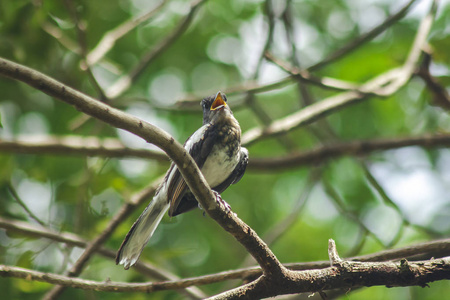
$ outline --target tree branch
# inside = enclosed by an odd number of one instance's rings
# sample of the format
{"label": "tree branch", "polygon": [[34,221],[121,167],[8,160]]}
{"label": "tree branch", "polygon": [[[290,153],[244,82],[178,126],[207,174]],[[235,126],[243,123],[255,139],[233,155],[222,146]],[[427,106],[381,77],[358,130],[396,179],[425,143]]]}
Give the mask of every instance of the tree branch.
{"label": "tree branch", "polygon": [[[40,227],[34,226],[29,223],[15,220],[7,219],[0,217],[0,227],[11,233],[20,234],[37,238],[46,238],[51,240],[69,245],[73,247],[86,248],[89,244],[87,241],[75,234],[66,232],[55,232],[45,227]],[[151,278],[162,281],[169,281],[167,280],[176,281],[180,278],[166,270],[163,270],[147,262],[139,261],[133,268],[138,272]],[[201,299],[207,296],[200,290],[194,287],[191,287],[181,292],[193,299]],[[100,247],[94,251],[114,261],[116,255],[115,251],[113,251],[104,247]]]}
{"label": "tree branch", "polygon": [[325,99],[317,103],[310,105],[299,111],[276,121],[264,128],[257,127],[249,130],[243,134],[242,143],[247,146],[252,144],[261,139],[287,132],[310,123],[335,111],[343,108],[349,105],[357,103],[367,98],[368,93],[384,97],[390,96],[406,83],[414,73],[414,68],[418,61],[421,52],[426,44],[426,40],[431,27],[436,10],[436,5],[434,1],[429,12],[423,19],[420,25],[409,54],[403,66],[388,71],[376,77],[362,85],[355,91],[345,92]]}
{"label": "tree branch", "polygon": [[446,88],[440,84],[438,80],[431,75],[429,68],[431,63],[432,57],[431,51],[428,48],[425,53],[424,58],[420,67],[418,71],[417,70],[417,75],[424,81],[428,89],[433,96],[433,103],[431,104],[437,105],[448,111],[450,108],[450,95]]}
{"label": "tree branch", "polygon": [[121,77],[106,91],[106,96],[109,98],[116,98],[122,95],[150,64],[179,38],[187,29],[193,19],[196,12],[201,5],[208,0],[197,0],[191,4],[191,8],[189,12],[182,20],[176,28],[163,40],[154,48],[142,56],[142,57],[135,67],[131,70],[129,74]]}
{"label": "tree branch", "polygon": [[[437,257],[450,256],[450,238],[423,243],[396,249],[391,249],[382,251],[372,254],[350,257],[346,260],[359,261],[381,261],[396,260],[402,258],[406,258],[409,260],[414,260],[427,259],[433,257]],[[82,248],[86,247],[89,243],[73,233],[66,233],[54,232],[44,227],[40,228],[29,223],[25,222],[2,218],[0,216],[0,227],[8,231],[34,237],[40,237]],[[224,275],[225,279],[240,279],[262,273],[259,267],[252,267],[243,269],[223,272],[211,275],[206,275],[201,277],[211,277]],[[301,270],[327,267],[327,261],[320,261],[316,262],[296,263],[285,264],[286,267],[293,270]],[[96,251],[106,257],[115,258],[115,253],[105,248],[100,248]],[[165,278],[151,271],[141,272],[147,276],[163,279]],[[218,281],[210,281],[213,283]]]}
{"label": "tree branch", "polygon": [[[250,284],[217,296],[218,299],[225,297],[238,298],[254,298],[261,294],[266,297],[275,292],[289,293],[313,284],[311,278],[319,278],[316,288],[320,292],[335,281],[323,286],[324,281],[336,275],[337,281],[343,279],[337,276],[344,275],[344,285],[350,279],[358,285],[373,284],[375,278],[387,278],[386,271],[400,281],[399,286],[406,284],[405,275],[413,274],[410,284],[423,285],[427,282],[441,279],[430,275],[432,270],[444,279],[449,273],[449,258],[412,264],[402,260],[401,264],[372,265],[342,261],[334,258],[335,266],[321,270],[302,272],[290,271],[280,264],[276,257],[255,232],[232,213],[225,213],[222,205],[213,201],[214,196],[191,157],[184,150],[171,136],[151,125],[101,103],[33,70],[2,59],[0,59],[0,74],[22,81],[50,95],[68,103],[80,110],[113,126],[127,130],[164,149],[178,166],[189,187],[209,215],[213,217],[223,228],[231,233],[255,258],[262,268],[262,276]],[[408,81],[414,69],[432,20],[427,16],[419,31],[411,53],[403,67],[387,72],[383,78],[369,82],[361,87],[361,91],[350,91],[357,93],[355,102],[363,99],[367,93],[386,96],[396,91]],[[70,271],[68,276],[78,276],[93,253],[100,247],[132,209],[125,205],[121,211],[112,221],[105,231],[87,246],[86,250]],[[15,272],[28,279],[34,276],[40,281],[50,277],[58,284],[66,284],[64,280],[69,279],[71,284],[86,285],[86,281],[81,282],[65,276],[51,277],[55,274],[27,273],[27,270],[2,266],[0,270],[5,277]],[[353,273],[357,273],[367,267],[366,273],[375,277],[364,279],[362,275],[353,280]],[[48,293],[46,298],[54,298],[63,290],[61,286]],[[139,75],[146,66],[142,66],[142,70],[134,69],[136,77],[125,83],[129,85]],[[276,135],[301,125],[296,125],[269,134]],[[330,112],[329,111],[310,118],[311,121]],[[342,107],[353,101],[349,100],[333,109]],[[291,117],[289,126],[299,121]],[[161,285],[153,284],[150,288],[161,289]],[[338,257],[336,249],[332,248],[331,254],[335,253],[334,257]],[[267,134],[265,128],[261,135],[258,140]],[[88,285],[96,285],[96,282],[88,281]],[[129,88],[125,87],[120,93]],[[257,141],[250,139],[246,142]],[[377,267],[381,268],[377,274]],[[386,284],[381,280],[379,284]]]}
{"label": "tree branch", "polygon": [[[276,16],[273,6],[272,0],[266,0],[264,7],[264,12],[267,18],[268,22],[267,36],[265,44],[260,54],[256,65],[251,76],[251,80],[257,80],[260,71],[264,61],[265,61],[264,53],[269,50],[273,42],[273,38],[275,27],[275,20]],[[268,124],[272,123],[272,119],[265,109],[258,104],[255,98],[255,94],[248,91],[244,97],[244,102],[246,106],[250,109],[262,125]],[[295,142],[287,135],[281,135],[276,138],[282,147],[283,146],[289,152],[296,148]]]}
{"label": "tree branch", "polygon": [[366,286],[368,287],[378,285],[390,287],[411,286],[417,286],[426,287],[428,283],[439,280],[450,279],[450,257],[440,259],[427,261],[413,262],[409,262],[405,260],[396,263],[392,262],[376,263],[366,262],[351,262],[347,261],[341,262],[338,266],[334,266],[319,270],[290,271],[287,277],[276,282],[265,280],[261,277],[250,283],[240,287],[209,298],[214,300],[225,299],[260,299],[279,295],[310,292],[320,292],[325,290],[343,288],[349,289]]}
{"label": "tree branch", "polygon": [[[266,84],[260,84],[255,81],[249,81],[244,84],[226,88],[222,91],[228,96],[231,96],[244,93],[262,93],[264,92],[282,88],[294,82],[293,76],[289,76],[282,79]],[[199,107],[198,103],[202,96],[194,94],[189,94],[178,100],[176,102],[174,105],[166,107],[160,107],[160,109],[177,110],[194,110],[198,111]],[[234,109],[242,107],[245,103],[245,101],[230,100],[232,104]],[[213,94],[215,91],[204,91],[203,94]]]}
{"label": "tree branch", "polygon": [[308,68],[309,71],[315,71],[344,56],[350,53],[358,48],[368,41],[369,41],[388,29],[394,24],[405,16],[416,0],[410,0],[406,5],[402,7],[399,11],[385,19],[382,23],[366,33],[351,41],[350,42],[334,52],[330,54],[324,59]]}
{"label": "tree branch", "polygon": [[277,157],[261,158],[251,158],[249,164],[250,170],[267,171],[281,170],[322,163],[326,160],[348,155],[357,156],[364,156],[376,151],[381,151],[394,149],[411,146],[418,146],[426,148],[445,147],[450,147],[450,135],[426,135],[415,137],[403,137],[387,139],[359,140],[332,144],[321,146],[311,150]]}
{"label": "tree branch", "polygon": [[[295,223],[298,219],[306,204],[311,192],[316,184],[320,178],[322,174],[322,170],[319,168],[314,168],[310,173],[306,182],[298,199],[291,209],[288,215],[285,216],[282,220],[277,223],[274,223],[271,227],[269,231],[264,234],[263,239],[268,245],[270,247],[286,233]],[[251,255],[246,255],[245,260],[244,258],[240,265],[244,267],[254,264],[254,261]]]}
{"label": "tree branch", "polygon": [[[289,278],[283,278],[275,284],[267,284],[263,277],[239,288],[214,296],[209,299],[257,299],[284,294],[314,292],[330,289],[382,285],[390,287],[399,286],[427,286],[427,283],[439,280],[450,279],[450,257],[425,261],[409,262],[405,260],[398,262],[366,262],[334,261],[336,265],[328,268],[317,270],[289,271]],[[45,273],[22,268],[0,265],[0,276],[20,278],[28,280],[45,282],[79,289],[112,292],[143,292],[147,293],[164,290],[171,290],[185,288],[194,284],[191,279],[154,283],[142,283],[100,282],[75,278],[49,273]],[[239,295],[238,291],[245,291]]]}
{"label": "tree branch", "polygon": [[[318,70],[329,64],[350,53],[388,29],[394,24],[405,16],[415,2],[417,0],[411,0],[395,13],[387,18],[380,24],[368,32],[351,41],[329,55],[319,62],[307,68],[306,71],[310,72]],[[294,82],[293,76],[290,76],[272,83],[263,85],[252,82],[247,82],[246,84],[225,89],[224,92],[228,95],[232,95],[249,92],[254,93],[259,93],[281,88]],[[195,95],[191,95],[177,101],[174,107],[185,109],[192,108],[193,104],[197,107],[199,96]],[[235,103],[233,107],[237,107]]]}
{"label": "tree branch", "polygon": [[89,80],[96,91],[101,101],[108,101],[105,95],[103,90],[97,80],[93,73],[91,67],[86,63],[87,51],[87,43],[85,23],[81,20],[75,7],[75,5],[72,0],[64,1],[67,8],[75,26],[80,52],[81,59],[80,64],[80,68],[85,71],[88,76]]}
{"label": "tree branch", "polygon": [[272,62],[278,66],[293,77],[301,82],[307,83],[326,89],[338,91],[348,91],[350,90],[357,91],[359,86],[355,83],[328,77],[319,77],[311,73],[307,70],[302,70],[296,67],[292,66],[286,62],[282,60],[277,58],[272,54],[270,52],[266,52],[265,56],[268,60]]}
{"label": "tree branch", "polygon": [[121,24],[117,27],[105,33],[100,41],[95,48],[88,53],[87,58],[87,64],[90,66],[97,63],[100,60],[111,50],[117,41],[139,25],[147,21],[158,13],[163,6],[169,1],[167,0],[161,0],[159,4],[151,10],[135,18],[133,18]]}
{"label": "tree branch", "polygon": [[[443,239],[409,246],[401,248],[386,250],[371,254],[359,256],[350,257],[345,260],[354,261],[369,262],[399,260],[404,258],[413,261],[429,259],[433,257],[441,257],[450,256],[450,239]],[[59,233],[43,228],[31,225],[30,223],[2,218],[0,218],[0,227],[8,231],[33,237],[40,237],[82,248],[85,248],[89,243],[73,233]],[[190,278],[192,285],[203,285],[226,281],[227,280],[253,278],[260,276],[262,273],[260,267],[249,267],[240,269],[222,272]],[[151,264],[138,261],[135,269],[145,275],[163,281],[168,280],[177,281],[176,276],[165,271],[157,268]],[[317,261],[313,262],[307,262],[284,264],[288,269],[293,270],[321,269],[329,267],[329,261]],[[101,246],[95,251],[108,258],[115,259],[115,252]]]}
{"label": "tree branch", "polygon": [[[345,156],[365,156],[377,151],[382,151],[411,146],[419,146],[425,148],[438,148],[450,146],[450,134],[440,134],[436,135],[426,135],[414,137],[401,137],[385,139],[357,140],[324,145],[313,149],[281,156],[267,157],[250,157],[248,169],[252,171],[264,171],[269,172],[278,171],[323,163],[327,160]],[[153,159],[160,161],[168,161],[167,155],[163,152],[144,149],[135,149],[126,147],[118,139],[112,138],[99,139],[93,136],[88,137],[74,136],[63,137],[55,136],[49,136],[41,138],[22,136],[13,141],[0,140],[0,152],[9,153],[33,154],[72,155],[114,157],[131,157]]]}
{"label": "tree branch", "polygon": [[[49,95],[72,105],[79,110],[111,125],[128,131],[163,149],[172,159],[179,169],[191,191],[207,213],[227,231],[231,233],[254,257],[263,270],[264,274],[269,278],[283,277],[286,270],[267,246],[257,235],[254,231],[234,214],[226,211],[222,204],[215,201],[215,197],[193,159],[177,141],[163,130],[157,127],[109,106],[77,91],[43,74],[31,69],[4,59],[0,59],[0,74],[24,82]],[[112,220],[109,227],[96,239],[90,245],[68,273],[74,276],[79,274],[92,253],[101,245],[117,226],[123,218],[129,214],[131,210],[126,206]],[[60,286],[47,295],[46,299],[53,299],[63,291]]]}
{"label": "tree branch", "polygon": [[[88,244],[85,250],[72,267],[65,273],[71,277],[75,277],[79,275],[91,257],[112,234],[117,227],[133,212],[137,205],[141,204],[155,193],[156,189],[160,182],[158,179],[154,184],[134,195],[133,199],[129,203],[125,203],[118,212],[111,220],[105,229],[92,241]],[[43,299],[49,300],[51,299],[55,299],[64,291],[64,286],[56,286],[45,295]]]}
{"label": "tree branch", "polygon": [[[223,228],[231,233],[255,258],[263,270],[263,276],[251,283],[253,289],[244,286],[226,293],[225,296],[231,296],[237,298],[258,296],[262,292],[265,297],[286,292],[298,291],[298,284],[303,279],[308,279],[303,286],[308,285],[316,290],[321,290],[325,288],[319,280],[319,287],[310,282],[311,274],[307,273],[305,278],[301,272],[289,271],[282,266],[271,251],[257,235],[254,231],[232,213],[225,213],[221,204],[211,201],[214,197],[198,168],[182,146],[166,133],[154,126],[101,103],[58,82],[38,72],[0,58],[0,74],[22,81],[50,95],[68,103],[80,110],[113,126],[127,130],[164,149],[178,166],[189,187],[209,215],[213,217]],[[72,277],[78,275],[91,255],[104,241],[111,233],[118,224],[119,217],[117,215],[113,220],[114,226],[108,227],[95,241],[91,243],[69,273]],[[448,262],[443,260],[434,266],[439,265],[438,273],[447,276]],[[351,276],[354,272],[346,272],[352,279],[355,286],[364,285],[363,276],[358,273],[356,279]],[[427,273],[423,278],[407,283],[410,284],[423,284],[429,281],[436,280],[436,277],[429,277]],[[412,273],[413,268],[403,265],[401,269],[397,265],[391,264],[392,274],[398,277],[394,270],[402,269]],[[59,287],[47,294],[48,299],[54,298],[64,289]],[[411,54],[402,70],[409,70],[413,60]],[[337,274],[334,266],[327,277]],[[397,282],[390,280],[390,284],[402,285],[406,282]],[[372,264],[366,272],[374,271],[376,266]],[[366,265],[355,265],[357,270],[363,269]],[[322,270],[318,270],[317,277],[326,273]],[[386,272],[389,266],[384,264],[382,271]],[[425,261],[423,266],[417,265],[417,270],[429,263]],[[416,38],[415,47],[420,44]],[[225,295],[218,295],[217,299],[221,298]],[[342,287],[343,282],[339,282],[339,287]],[[382,278],[386,278],[386,274],[383,274]],[[424,30],[420,30],[422,36]],[[381,280],[379,284],[385,284]],[[377,277],[377,273],[372,274]],[[25,276],[33,276],[29,274]]]}
{"label": "tree branch", "polygon": [[11,182],[7,182],[6,185],[6,187],[9,192],[14,199],[23,209],[28,215],[28,216],[42,226],[45,226],[46,224],[30,210],[23,200],[20,197],[15,189],[12,185]]}
{"label": "tree branch", "polygon": [[108,157],[133,157],[151,159],[168,162],[169,160],[165,152],[145,149],[136,149],[127,147],[121,143],[117,138],[107,138],[101,139],[97,137],[93,136],[86,137],[82,136],[47,136],[43,137],[27,136],[22,136],[12,141],[0,140],[0,152],[19,154],[40,154],[63,155],[97,156]]}

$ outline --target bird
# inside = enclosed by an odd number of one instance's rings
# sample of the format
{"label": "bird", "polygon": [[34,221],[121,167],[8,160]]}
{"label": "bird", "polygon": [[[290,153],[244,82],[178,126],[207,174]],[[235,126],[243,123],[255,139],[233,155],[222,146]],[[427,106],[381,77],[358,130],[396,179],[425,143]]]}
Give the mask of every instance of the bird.
{"label": "bird", "polygon": [[[214,95],[204,98],[201,102],[203,113],[203,125],[189,137],[184,144],[184,148],[192,157],[201,171],[206,181],[212,189],[216,196],[216,201],[221,201],[229,209],[226,203],[221,199],[220,194],[232,184],[239,182],[243,176],[247,167],[249,154],[247,149],[241,146],[241,131],[240,126],[227,103],[226,95],[219,91]],[[116,256],[116,264],[123,265],[126,270],[136,264],[143,250],[166,212],[172,217],[199,207],[199,203],[188,187],[177,166],[172,163],[152,200],[132,226],[121,245]]]}

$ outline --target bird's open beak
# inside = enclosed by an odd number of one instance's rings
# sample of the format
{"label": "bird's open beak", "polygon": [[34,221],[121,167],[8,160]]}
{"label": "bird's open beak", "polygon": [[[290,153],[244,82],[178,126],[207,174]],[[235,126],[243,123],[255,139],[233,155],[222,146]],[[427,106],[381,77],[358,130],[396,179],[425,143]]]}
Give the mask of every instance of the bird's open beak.
{"label": "bird's open beak", "polygon": [[216,95],[215,99],[210,109],[211,110],[215,110],[223,108],[227,105],[221,92],[219,91]]}

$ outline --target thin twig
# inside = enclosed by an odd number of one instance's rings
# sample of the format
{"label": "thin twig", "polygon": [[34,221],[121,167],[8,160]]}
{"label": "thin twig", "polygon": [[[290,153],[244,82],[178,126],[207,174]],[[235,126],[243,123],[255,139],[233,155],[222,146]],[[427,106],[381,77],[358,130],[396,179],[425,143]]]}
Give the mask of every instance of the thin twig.
{"label": "thin twig", "polygon": [[340,257],[337,251],[336,245],[334,240],[333,239],[329,239],[328,252],[328,254],[331,266],[335,266],[341,264],[343,261]]}
{"label": "thin twig", "polygon": [[[266,84],[260,84],[256,82],[252,81],[247,82],[244,84],[226,88],[222,91],[228,95],[226,96],[232,96],[244,93],[261,93],[278,89],[280,89],[288,85],[292,84],[294,80],[291,75],[282,79]],[[199,110],[199,103],[201,98],[200,94],[196,94],[192,95],[186,95],[178,100],[176,102],[174,105],[165,108],[163,109],[178,110]],[[233,100],[232,104],[234,109],[239,108],[245,105],[245,101],[238,101]],[[211,91],[203,91],[202,94],[212,94],[217,91],[209,90]]]}
{"label": "thin twig", "polygon": [[[314,168],[309,175],[305,186],[302,190],[301,194],[288,215],[279,222],[273,225],[269,231],[265,235],[264,233],[263,239],[267,244],[270,247],[286,233],[295,223],[298,220],[299,216],[306,204],[309,196],[315,185],[319,179],[322,173],[320,168]],[[255,262],[249,254],[243,261],[242,266],[248,266]]]}
{"label": "thin twig", "polygon": [[[417,0],[411,0],[398,11],[389,17],[380,24],[368,32],[351,41],[347,44],[335,51],[319,62],[305,69],[310,72],[315,71],[348,54],[391,27],[391,26],[404,17],[416,1]],[[283,87],[294,82],[292,76],[288,77],[270,84],[263,85],[259,85],[249,82],[244,85],[229,88],[224,90],[225,93],[232,95],[249,92],[257,93],[269,91]],[[177,101],[176,106],[184,108],[194,105],[192,102],[197,102],[200,96],[188,96]]]}
{"label": "thin twig", "polygon": [[[119,211],[110,221],[106,228],[91,242],[87,246],[85,250],[76,262],[66,274],[70,277],[75,277],[79,275],[91,257],[112,234],[117,227],[134,211],[137,206],[141,204],[153,195],[159,182],[153,183],[153,185],[134,195],[133,199],[129,202],[124,204]],[[64,286],[56,286],[42,298],[48,300],[55,299],[64,291]]]}
{"label": "thin twig", "polygon": [[382,151],[400,148],[410,146],[419,146],[425,148],[429,148],[450,147],[450,135],[426,135],[415,137],[403,137],[383,139],[363,140],[358,140],[346,142],[341,142],[320,146],[314,149],[277,157],[260,158],[254,157],[250,157],[249,170],[270,171],[298,168],[300,166],[305,166],[323,163],[327,160],[344,156],[365,156],[377,151]]}
{"label": "thin twig", "polygon": [[[264,61],[264,53],[269,50],[273,42],[273,37],[275,26],[275,14],[273,8],[272,0],[265,0],[265,13],[267,17],[268,21],[269,27],[267,31],[267,37],[266,42],[258,59],[257,65],[256,66],[251,77],[252,80],[257,80],[259,73]],[[262,106],[258,104],[255,98],[254,93],[250,92],[247,92],[244,98],[244,102],[246,106],[250,108],[251,112],[259,119],[263,126],[270,124],[272,121],[272,119]],[[286,135],[281,135],[277,137],[278,142],[289,151],[296,148],[295,142]]]}
{"label": "thin twig", "polygon": [[375,190],[382,199],[384,203],[392,207],[398,213],[402,220],[402,223],[397,234],[393,238],[391,242],[389,242],[388,247],[391,247],[396,244],[396,243],[400,237],[400,234],[404,225],[409,226],[417,230],[419,230],[428,235],[433,237],[437,237],[437,233],[430,229],[420,225],[416,224],[410,222],[405,214],[400,208],[386,193],[381,185],[372,173],[369,168],[365,162],[361,162],[360,164],[368,182]]}
{"label": "thin twig", "polygon": [[358,85],[354,83],[328,77],[319,77],[310,73],[308,70],[302,70],[297,67],[291,66],[286,62],[276,57],[272,54],[266,51],[265,57],[284,70],[290,74],[296,79],[302,82],[307,83],[326,89],[338,91],[353,91],[358,90]]}
{"label": "thin twig", "polygon": [[[8,219],[0,217],[0,227],[11,233],[18,234],[39,238],[45,238],[57,242],[66,244],[73,247],[86,248],[89,244],[89,242],[72,233],[64,232],[56,232],[44,227],[36,227],[27,222]],[[141,260],[133,267],[136,271],[151,278],[162,281],[169,281],[167,280],[175,281],[179,280],[179,277],[167,271],[157,267],[148,262],[144,262]],[[192,287],[182,292],[193,299],[199,299],[207,297],[199,288]],[[104,247],[97,248],[95,252],[114,261],[116,253],[113,251]]]}
{"label": "thin twig", "polygon": [[306,107],[302,110],[287,116],[274,122],[270,126],[263,128],[257,127],[249,130],[243,134],[242,141],[243,145],[250,145],[264,138],[287,132],[310,123],[348,105],[354,104],[366,99],[368,94],[373,94],[379,96],[386,97],[393,94],[409,80],[414,73],[414,69],[419,59],[422,50],[426,44],[426,40],[434,18],[436,10],[436,6],[434,2],[429,12],[423,19],[420,25],[409,54],[403,66],[388,71],[361,85],[358,91],[351,91],[342,93],[325,99],[319,102]]}
{"label": "thin twig", "polygon": [[379,244],[384,248],[387,248],[384,242],[372,231],[362,222],[357,214],[346,207],[345,203],[341,197],[328,181],[324,180],[323,179],[322,184],[327,195],[331,198],[332,202],[337,210],[339,211],[341,215],[345,215],[351,220],[357,224],[360,228],[364,230]]}
{"label": "thin twig", "polygon": [[114,46],[116,42],[138,26],[147,21],[156,15],[164,6],[169,0],[160,0],[162,1],[149,11],[135,18],[133,18],[121,24],[115,28],[105,33],[100,41],[94,49],[89,52],[86,59],[88,66],[94,65],[106,55]]}
{"label": "thin twig", "polygon": [[320,69],[334,61],[335,61],[350,53],[374,38],[386,30],[390,28],[394,24],[405,16],[412,6],[417,0],[411,0],[397,12],[386,19],[380,24],[368,32],[351,41],[347,44],[330,54],[325,58],[319,62],[307,68],[310,71],[315,71]]}
{"label": "thin twig", "polygon": [[[54,25],[49,22],[44,22],[42,25],[42,29],[59,42],[63,46],[70,51],[76,54],[81,55],[81,50],[78,43],[73,40],[64,34],[64,32],[58,27]],[[115,74],[119,74],[120,70],[119,66],[108,59],[104,58],[99,64],[104,68]]]}
{"label": "thin twig", "polygon": [[86,32],[85,23],[80,20],[77,10],[74,5],[73,0],[65,0],[65,4],[73,20],[75,27],[77,35],[80,52],[81,60],[80,64],[80,68],[85,71],[88,76],[89,80],[96,91],[101,101],[107,102],[108,100],[103,90],[98,82],[95,77],[89,64],[86,63],[87,55],[88,49],[87,51]]}
{"label": "thin twig", "polygon": [[121,77],[106,91],[107,97],[112,99],[121,96],[142,73],[151,63],[168,49],[188,28],[200,6],[208,0],[197,0],[191,4],[191,8],[189,12],[172,32],[154,48],[142,56],[140,60],[128,74]]}
{"label": "thin twig", "polygon": [[10,193],[15,200],[24,210],[30,217],[30,218],[34,220],[42,226],[46,226],[45,222],[44,222],[31,211],[25,203],[20,197],[17,193],[13,186],[12,186],[10,182],[6,183],[7,188]]}
{"label": "thin twig", "polygon": [[428,89],[433,96],[433,100],[432,104],[437,105],[441,107],[446,110],[450,110],[450,95],[446,88],[431,74],[429,68],[431,63],[432,57],[431,51],[428,49],[426,49],[422,63],[418,71],[417,70],[417,75],[424,81]]}
{"label": "thin twig", "polygon": [[346,256],[353,256],[357,255],[361,251],[367,240],[368,232],[368,231],[363,228],[360,227],[359,229],[358,236],[353,246],[346,252]]}
{"label": "thin twig", "polygon": [[56,26],[49,22],[44,22],[42,25],[42,29],[58,41],[63,46],[67,49],[81,56],[81,52],[80,45],[65,35],[64,34],[62,30],[57,26]]}

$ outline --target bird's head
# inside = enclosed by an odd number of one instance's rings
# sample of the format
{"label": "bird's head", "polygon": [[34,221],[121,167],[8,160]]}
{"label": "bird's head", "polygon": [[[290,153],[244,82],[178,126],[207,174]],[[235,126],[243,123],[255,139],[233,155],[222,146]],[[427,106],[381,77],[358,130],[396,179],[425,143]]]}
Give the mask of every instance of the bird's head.
{"label": "bird's head", "polygon": [[219,91],[217,94],[204,98],[201,103],[203,112],[203,125],[210,123],[219,118],[227,116],[233,113],[227,104],[227,99],[225,94]]}

